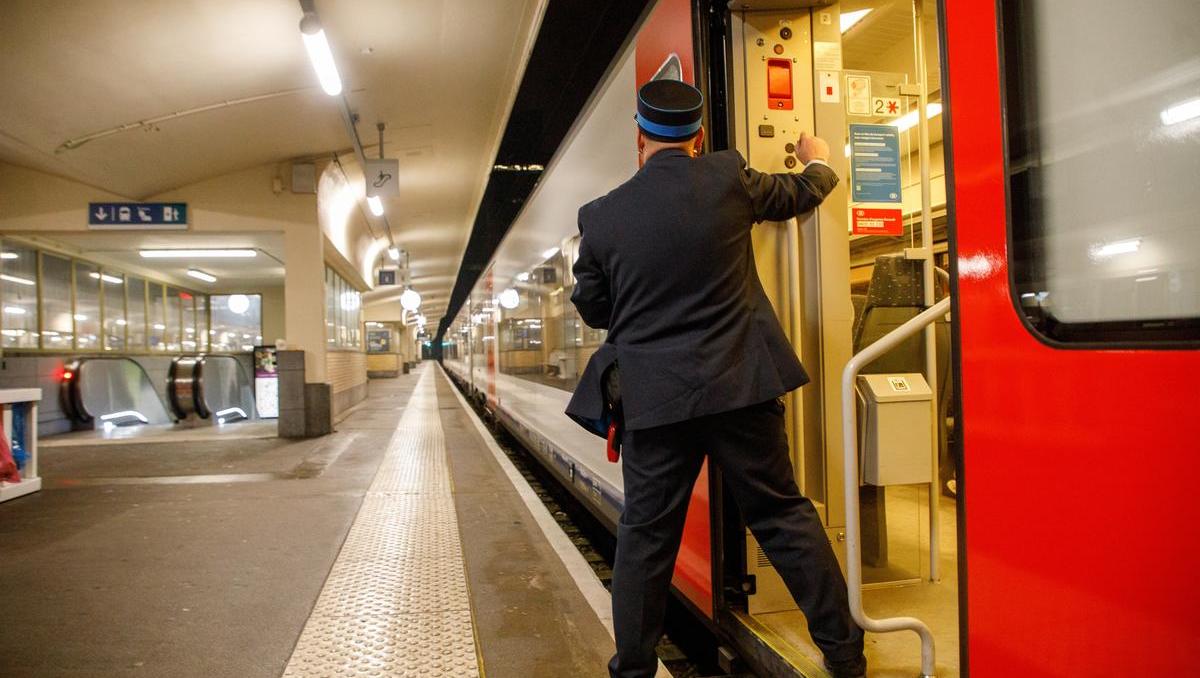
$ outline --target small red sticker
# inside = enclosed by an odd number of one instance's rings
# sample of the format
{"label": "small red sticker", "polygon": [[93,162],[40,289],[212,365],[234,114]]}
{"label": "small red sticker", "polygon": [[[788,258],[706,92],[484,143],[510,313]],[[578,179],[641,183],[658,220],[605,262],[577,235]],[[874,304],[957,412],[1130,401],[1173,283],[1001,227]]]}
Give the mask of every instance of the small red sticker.
{"label": "small red sticker", "polygon": [[858,235],[887,235],[898,236],[903,235],[904,231],[902,212],[899,208],[852,208],[852,233]]}

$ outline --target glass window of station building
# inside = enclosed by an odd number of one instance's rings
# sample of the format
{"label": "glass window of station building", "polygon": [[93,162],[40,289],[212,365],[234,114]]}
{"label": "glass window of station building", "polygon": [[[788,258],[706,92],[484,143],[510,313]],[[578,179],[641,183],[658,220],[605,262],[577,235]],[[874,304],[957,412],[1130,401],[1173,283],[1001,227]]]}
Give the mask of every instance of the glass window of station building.
{"label": "glass window of station building", "polygon": [[325,308],[327,347],[336,349],[361,350],[362,344],[362,328],[361,293],[333,269],[325,267]]}
{"label": "glass window of station building", "polygon": [[185,353],[213,351],[243,352],[262,342],[262,306],[260,294],[211,295],[138,276],[91,261],[45,250],[6,238],[0,245],[0,344],[5,350],[55,352]]}

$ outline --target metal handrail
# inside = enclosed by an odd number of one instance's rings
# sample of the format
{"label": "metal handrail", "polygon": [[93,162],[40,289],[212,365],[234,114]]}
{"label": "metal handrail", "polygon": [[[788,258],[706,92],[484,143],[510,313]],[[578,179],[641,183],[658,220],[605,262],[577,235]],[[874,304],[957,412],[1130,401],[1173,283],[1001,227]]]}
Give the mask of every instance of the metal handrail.
{"label": "metal handrail", "polygon": [[859,372],[867,365],[949,312],[951,300],[948,296],[862,350],[847,362],[842,374],[842,389],[845,515],[846,519],[847,583],[851,615],[864,630],[878,633],[911,630],[919,635],[922,645],[922,678],[933,678],[935,674],[935,652],[933,634],[927,625],[915,617],[898,617],[876,620],[867,616],[862,606],[862,577],[860,536],[859,475],[855,382]]}

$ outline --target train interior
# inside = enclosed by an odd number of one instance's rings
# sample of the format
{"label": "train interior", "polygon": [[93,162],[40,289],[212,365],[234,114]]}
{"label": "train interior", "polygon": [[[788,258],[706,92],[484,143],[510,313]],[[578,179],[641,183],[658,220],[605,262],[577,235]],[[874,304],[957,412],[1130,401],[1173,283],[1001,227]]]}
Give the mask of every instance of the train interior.
{"label": "train interior", "polygon": [[[846,558],[839,381],[841,368],[850,357],[949,293],[944,165],[937,18],[932,10],[919,14],[920,3],[895,0],[848,0],[815,8],[776,3],[743,3],[748,9],[733,12],[730,29],[730,141],[757,170],[780,172],[796,168],[791,150],[800,130],[813,130],[834,145],[831,163],[845,180],[816,212],[796,224],[757,224],[754,233],[756,263],[762,282],[814,382],[788,398],[794,465],[801,488],[818,505],[840,558]],[[571,452],[551,453],[574,482],[584,482],[596,496],[619,493],[619,475],[600,459],[586,459],[576,450],[597,447],[571,425],[521,420],[520,411],[564,406],[584,364],[604,339],[604,332],[585,326],[571,304],[573,256],[579,237],[548,238],[535,223],[572,198],[573,187],[556,177],[606,166],[605,151],[581,152],[605,126],[590,120],[548,170],[548,183],[526,209],[450,331],[442,347],[447,366],[475,383],[479,396],[538,448]],[[914,380],[933,406],[933,415],[905,421],[901,428],[922,433],[925,475],[860,484],[863,601],[871,617],[915,616],[934,630],[939,676],[958,676],[959,609],[953,402],[948,316],[867,367],[863,372]],[[794,666],[817,672],[821,656],[807,635],[804,619],[748,531],[743,565],[756,584],[737,615],[739,623]],[[901,676],[920,663],[920,644],[912,633],[868,634],[868,656],[876,676]],[[851,185],[849,168],[856,155],[877,160],[861,167],[878,172],[877,137],[861,137],[882,127],[890,145],[894,189],[882,195]],[[593,105],[592,118],[601,118],[612,108],[608,92]],[[833,70],[845,70],[845,79],[829,79]],[[659,69],[680,68],[668,58]],[[626,87],[618,71],[615,89]]]}

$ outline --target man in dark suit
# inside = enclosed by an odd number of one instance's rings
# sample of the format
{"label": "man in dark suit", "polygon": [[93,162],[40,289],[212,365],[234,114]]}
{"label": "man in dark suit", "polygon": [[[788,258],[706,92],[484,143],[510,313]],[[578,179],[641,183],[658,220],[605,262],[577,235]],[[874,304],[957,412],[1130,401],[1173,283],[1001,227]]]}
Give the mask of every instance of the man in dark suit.
{"label": "man in dark suit", "polygon": [[[816,137],[801,135],[796,153],[805,168],[802,173],[764,174],[748,168],[736,150],[698,156],[702,147],[701,92],[677,80],[649,82],[637,93],[640,169],[629,181],[579,210],[580,241],[572,300],[587,325],[608,330],[607,340],[590,360],[566,413],[602,436],[616,414],[624,415],[621,438],[625,503],[619,526],[612,590],[617,651],[608,668],[614,678],[653,677],[657,663],[654,648],[661,634],[670,582],[692,488],[706,454],[719,466],[747,522],[807,617],[812,638],[824,653],[827,667],[837,678],[864,676],[863,633],[850,616],[844,579],[813,504],[798,491],[788,450],[781,396],[809,381],[761,288],[752,253],[751,228],[757,221],[783,221],[817,207],[839,180],[826,164],[828,145]],[[620,410],[612,408],[613,369],[620,369]]]}

